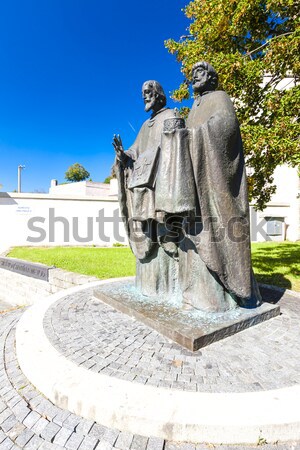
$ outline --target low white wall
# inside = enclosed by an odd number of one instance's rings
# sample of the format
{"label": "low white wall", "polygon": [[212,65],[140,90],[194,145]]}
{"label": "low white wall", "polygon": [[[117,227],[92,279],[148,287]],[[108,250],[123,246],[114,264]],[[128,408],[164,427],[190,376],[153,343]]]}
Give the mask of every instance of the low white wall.
{"label": "low white wall", "polygon": [[284,164],[283,166],[277,167],[274,173],[274,183],[277,187],[276,191],[271,200],[263,211],[256,211],[251,207],[250,215],[251,219],[251,235],[252,241],[265,241],[267,236],[267,231],[266,218],[279,218],[283,221],[282,234],[275,236],[268,236],[271,241],[282,241],[286,239],[292,241],[296,241],[300,239],[300,200],[299,196],[300,192],[299,179],[297,168],[292,168]]}
{"label": "low white wall", "polygon": [[116,242],[127,243],[122,219],[119,215],[119,205],[117,199],[112,199],[92,197],[68,196],[52,196],[48,194],[34,194],[0,193],[0,253],[12,246],[24,246],[31,245],[35,246],[82,245],[110,246]]}
{"label": "low white wall", "polygon": [[106,197],[115,196],[117,198],[118,192],[115,188],[116,180],[111,180],[109,184],[99,182],[87,181],[76,182],[63,184],[56,184],[56,180],[52,180],[49,192],[50,195],[58,196],[71,195],[87,196]]}
{"label": "low white wall", "polygon": [[[118,199],[106,197],[64,195],[0,193],[0,253],[12,246],[33,246],[84,245],[111,246],[116,242],[127,244],[126,236],[122,220],[120,216]],[[285,240],[295,241],[300,239],[300,218],[299,177],[296,168],[281,166],[276,169],[274,178],[277,186],[277,191],[263,212],[255,212],[251,206],[251,235],[252,241],[277,240]],[[267,236],[265,218],[269,217],[281,218],[284,222],[281,236]]]}
{"label": "low white wall", "polygon": [[43,298],[60,291],[72,287],[95,281],[99,281],[97,277],[92,277],[65,271],[57,268],[49,269],[49,280],[48,282],[23,275],[4,269],[0,269],[0,299],[12,305],[30,305]]}

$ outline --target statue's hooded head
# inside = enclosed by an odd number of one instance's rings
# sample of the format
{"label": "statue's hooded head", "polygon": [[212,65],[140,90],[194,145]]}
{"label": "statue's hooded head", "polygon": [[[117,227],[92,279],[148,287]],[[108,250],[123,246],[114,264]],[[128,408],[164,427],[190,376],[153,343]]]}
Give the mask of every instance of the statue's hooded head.
{"label": "statue's hooded head", "polygon": [[166,96],[162,87],[159,82],[153,80],[145,81],[142,87],[142,95],[144,100],[145,108],[146,113],[152,109],[154,113],[165,107],[166,103]]}
{"label": "statue's hooded head", "polygon": [[207,91],[213,91],[217,89],[218,83],[218,75],[214,68],[208,63],[204,61],[200,61],[193,65],[192,70],[192,82],[193,90],[196,95],[200,95]]}

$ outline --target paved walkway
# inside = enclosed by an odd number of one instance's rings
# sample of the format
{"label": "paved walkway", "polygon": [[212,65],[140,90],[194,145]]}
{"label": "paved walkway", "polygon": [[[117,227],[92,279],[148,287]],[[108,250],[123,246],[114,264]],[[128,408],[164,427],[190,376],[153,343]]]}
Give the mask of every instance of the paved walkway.
{"label": "paved walkway", "polygon": [[300,306],[300,298],[296,302],[293,296],[286,294],[281,306],[283,314],[228,338],[214,343],[193,353],[172,342],[147,326],[101,302],[93,297],[94,288],[82,291],[55,303],[48,310],[44,319],[44,328],[50,342],[61,353],[75,363],[93,371],[130,381],[160,387],[190,391],[209,392],[240,392],[261,391],[288,387],[300,383],[300,344],[296,346],[300,341],[299,312]]}
{"label": "paved walkway", "polygon": [[[15,327],[22,314],[22,309],[8,311],[7,305],[0,304],[0,309],[7,312],[0,314],[0,450],[20,449],[29,450],[78,450],[207,450],[253,449],[257,446],[220,446],[205,444],[177,444],[153,437],[139,436],[102,426],[73,414],[54,405],[34,388],[20,370],[15,351]],[[98,329],[91,333],[91,325],[100,318],[92,318],[96,305],[91,296],[81,303],[79,299],[67,299],[47,314],[52,315],[54,325],[49,326],[49,315],[45,320],[45,327],[54,344],[65,352],[68,345],[73,345],[69,354],[69,358],[77,358],[77,364],[83,364],[86,368],[88,359],[85,354],[90,351],[91,369],[98,363],[97,370],[112,369],[118,372],[112,376],[119,376],[120,367],[108,368],[113,363],[118,364],[107,355],[107,363],[104,368],[102,361],[94,363],[97,352],[90,347],[80,356],[76,341],[83,335],[90,345],[93,337],[99,342]],[[181,369],[169,372],[178,375],[188,375],[191,379],[185,378],[179,382],[185,383],[181,388],[190,389],[188,385],[199,364],[199,351],[192,358],[189,352],[173,346],[164,337],[159,337],[158,345],[150,334],[155,333],[146,330],[148,335],[146,358],[152,353],[156,361],[160,361],[165,370],[167,349],[173,357],[168,359],[170,368]],[[123,318],[129,328],[125,347],[116,352],[119,358],[125,354],[127,373],[133,375],[132,368],[140,364],[140,346],[135,344],[145,333],[145,327],[131,320],[131,326],[127,318]],[[217,368],[210,362],[212,349],[201,349],[201,355],[204,354],[205,370],[201,376],[211,381],[211,386],[223,376],[220,363]],[[282,322],[285,332],[280,332],[279,324],[273,332],[262,336],[269,342],[274,341],[274,346],[283,341],[290,345],[289,327],[287,322]],[[300,443],[265,444],[262,437],[260,448],[264,450],[300,450]],[[300,307],[287,295],[281,300],[283,308],[289,308],[289,320],[294,320],[293,315]],[[106,346],[110,348],[109,334],[111,339],[116,338],[109,319],[106,337]],[[71,342],[68,337],[70,330],[66,326],[72,316],[77,336],[72,335]],[[65,335],[65,341],[59,346],[55,336],[58,332]],[[110,310],[105,316],[108,320],[112,314],[120,327],[118,313],[114,313]],[[155,363],[147,380],[153,379],[153,374],[160,371]],[[251,331],[247,330],[227,339],[226,347],[230,339],[238,337],[243,341],[242,334]],[[261,357],[266,372],[270,372],[262,350]],[[159,375],[154,382],[159,385],[166,380]],[[136,373],[132,382],[145,382],[144,378],[138,379]],[[280,377],[279,386],[287,384],[284,378]],[[165,344],[169,346],[162,353],[159,360],[159,350],[163,349]],[[296,355],[294,361],[299,371],[299,360]],[[205,390],[206,383],[199,382],[199,386]],[[236,358],[233,358],[232,375],[234,371]],[[231,379],[239,385],[241,378]],[[65,325],[57,328],[55,324],[62,322]],[[255,345],[255,335],[251,340],[251,346]],[[253,389],[262,389],[265,387],[261,384]],[[79,315],[81,319],[79,322],[73,319]],[[149,364],[148,360],[143,362],[145,368]],[[136,331],[131,337],[132,326]],[[185,370],[192,366],[192,373]],[[169,383],[177,382],[173,377]],[[292,359],[292,351],[287,354]],[[87,342],[80,341],[79,346]],[[298,351],[294,346],[294,353]]]}

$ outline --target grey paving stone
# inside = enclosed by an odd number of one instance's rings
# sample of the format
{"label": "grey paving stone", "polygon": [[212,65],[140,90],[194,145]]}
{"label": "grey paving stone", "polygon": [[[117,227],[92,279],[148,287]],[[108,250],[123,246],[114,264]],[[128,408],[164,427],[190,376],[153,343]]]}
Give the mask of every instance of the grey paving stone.
{"label": "grey paving stone", "polygon": [[0,415],[7,407],[6,403],[4,402],[0,399]]}
{"label": "grey paving stone", "polygon": [[23,422],[23,423],[27,428],[31,428],[36,424],[39,419],[41,419],[41,415],[35,411],[31,411],[26,417]]}
{"label": "grey paving stone", "polygon": [[58,408],[46,399],[43,399],[41,403],[35,408],[36,412],[37,412],[42,416],[52,421],[53,419],[58,413],[60,409]]}
{"label": "grey paving stone", "polygon": [[146,450],[147,445],[148,441],[148,438],[140,435],[134,435],[133,440],[131,445],[130,450]]}
{"label": "grey paving stone", "polygon": [[1,450],[11,450],[14,445],[13,441],[10,440],[12,439],[6,438],[1,444]]}
{"label": "grey paving stone", "polygon": [[64,447],[67,441],[70,437],[72,433],[72,431],[66,428],[62,427],[57,434],[54,439],[53,443],[60,445],[63,447]]}
{"label": "grey paving stone", "polygon": [[96,447],[99,441],[97,438],[88,436],[85,436],[82,442],[79,447],[79,450],[94,450]]}
{"label": "grey paving stone", "polygon": [[[194,444],[184,443],[166,443],[165,448],[164,450],[196,450],[196,446]],[[212,447],[211,445],[211,450],[215,450],[213,445]],[[208,445],[207,447],[207,450],[209,449]]]}
{"label": "grey paving stone", "polygon": [[43,417],[40,417],[37,422],[33,425],[32,430],[35,434],[40,435],[42,432],[46,427],[49,423],[49,421]]}
{"label": "grey paving stone", "polygon": [[164,443],[165,441],[163,439],[154,437],[150,437],[148,441],[147,448],[147,450],[163,450],[164,448]]}
{"label": "grey paving stone", "polygon": [[[30,400],[30,405],[33,410],[35,410],[35,409],[41,402],[43,398],[41,395],[37,395],[37,396],[31,399]],[[16,388],[17,388],[16,384],[14,384]]]}
{"label": "grey paving stone", "polygon": [[125,450],[129,450],[133,440],[133,434],[128,432],[120,432],[120,433],[114,446],[115,446],[116,449]]}
{"label": "grey paving stone", "polygon": [[6,402],[10,399],[12,394],[13,394],[13,389],[12,391],[11,387],[7,381],[7,380],[4,379],[4,383],[1,385],[4,386],[0,388],[0,396],[5,399]]}
{"label": "grey paving stone", "polygon": [[107,428],[102,438],[102,440],[103,440],[109,443],[113,446],[117,440],[118,437],[120,433],[120,431],[115,429],[109,428]]}
{"label": "grey paving stone", "polygon": [[75,415],[76,414],[70,414],[66,419],[63,424],[64,426],[65,427],[73,431],[75,430],[77,425],[78,425],[81,420],[81,418],[80,417]]}
{"label": "grey paving stone", "polygon": [[44,440],[39,448],[39,450],[54,450],[54,445],[48,442],[45,441]]}
{"label": "grey paving stone", "polygon": [[52,442],[54,438],[61,428],[61,427],[56,424],[52,423],[54,422],[49,422],[40,434],[40,438],[41,437],[47,441],[50,442]]}
{"label": "grey paving stone", "polygon": [[18,404],[21,400],[21,399],[18,393],[15,393],[15,394],[11,399],[7,401],[7,405],[10,409],[14,406]]}
{"label": "grey paving stone", "polygon": [[102,440],[102,441],[97,444],[99,445],[97,445],[95,450],[113,450],[114,448],[111,444],[106,441]]}
{"label": "grey paving stone", "polygon": [[8,408],[7,408],[1,413],[0,414],[0,425],[4,422],[11,416],[12,416],[12,413],[10,409]]}
{"label": "grey paving stone", "polygon": [[5,421],[1,423],[1,427],[4,432],[6,433],[8,432],[14,427],[18,424],[18,422],[14,415],[10,415]]}
{"label": "grey paving stone", "polygon": [[9,431],[8,433],[7,431],[7,436],[14,441],[15,441],[16,438],[25,430],[25,426],[19,422],[17,422]]}
{"label": "grey paving stone", "polygon": [[69,411],[65,410],[60,410],[55,416],[53,419],[53,422],[61,426],[62,426],[67,419],[71,414]]}
{"label": "grey paving stone", "polygon": [[12,411],[15,415],[18,421],[23,422],[25,418],[29,415],[31,411],[29,407],[27,406],[26,402],[22,402],[22,401],[20,402],[11,408]]}
{"label": "grey paving stone", "polygon": [[91,420],[83,419],[81,419],[81,420],[77,426],[76,427],[76,432],[80,434],[87,435],[93,426],[95,422]]}
{"label": "grey paving stone", "polygon": [[6,438],[7,437],[5,433],[1,430],[1,427],[0,430],[0,445],[2,441],[3,442]]}
{"label": "grey paving stone", "polygon": [[15,440],[15,443],[21,447],[22,448],[33,438],[34,434],[31,430],[27,429],[24,429]]}
{"label": "grey paving stone", "polygon": [[30,441],[24,446],[24,450],[36,450],[40,449],[41,446],[44,441],[39,437],[35,435],[34,435]]}
{"label": "grey paving stone", "polygon": [[65,447],[70,450],[77,450],[82,442],[83,440],[83,436],[77,433],[72,432],[71,436],[70,437],[67,442],[66,441]]}
{"label": "grey paving stone", "polygon": [[107,427],[100,425],[96,423],[95,422],[93,426],[88,433],[89,436],[92,436],[98,438],[100,441],[101,439],[105,433],[107,429]]}

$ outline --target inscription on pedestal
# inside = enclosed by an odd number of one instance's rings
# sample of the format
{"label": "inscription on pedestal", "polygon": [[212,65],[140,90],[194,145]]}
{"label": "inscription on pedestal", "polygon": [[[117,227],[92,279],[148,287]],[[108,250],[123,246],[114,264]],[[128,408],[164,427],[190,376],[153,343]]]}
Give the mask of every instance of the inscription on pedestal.
{"label": "inscription on pedestal", "polygon": [[49,278],[49,267],[39,264],[25,261],[13,258],[4,257],[0,257],[0,268],[23,275],[34,278],[42,280],[48,282]]}

